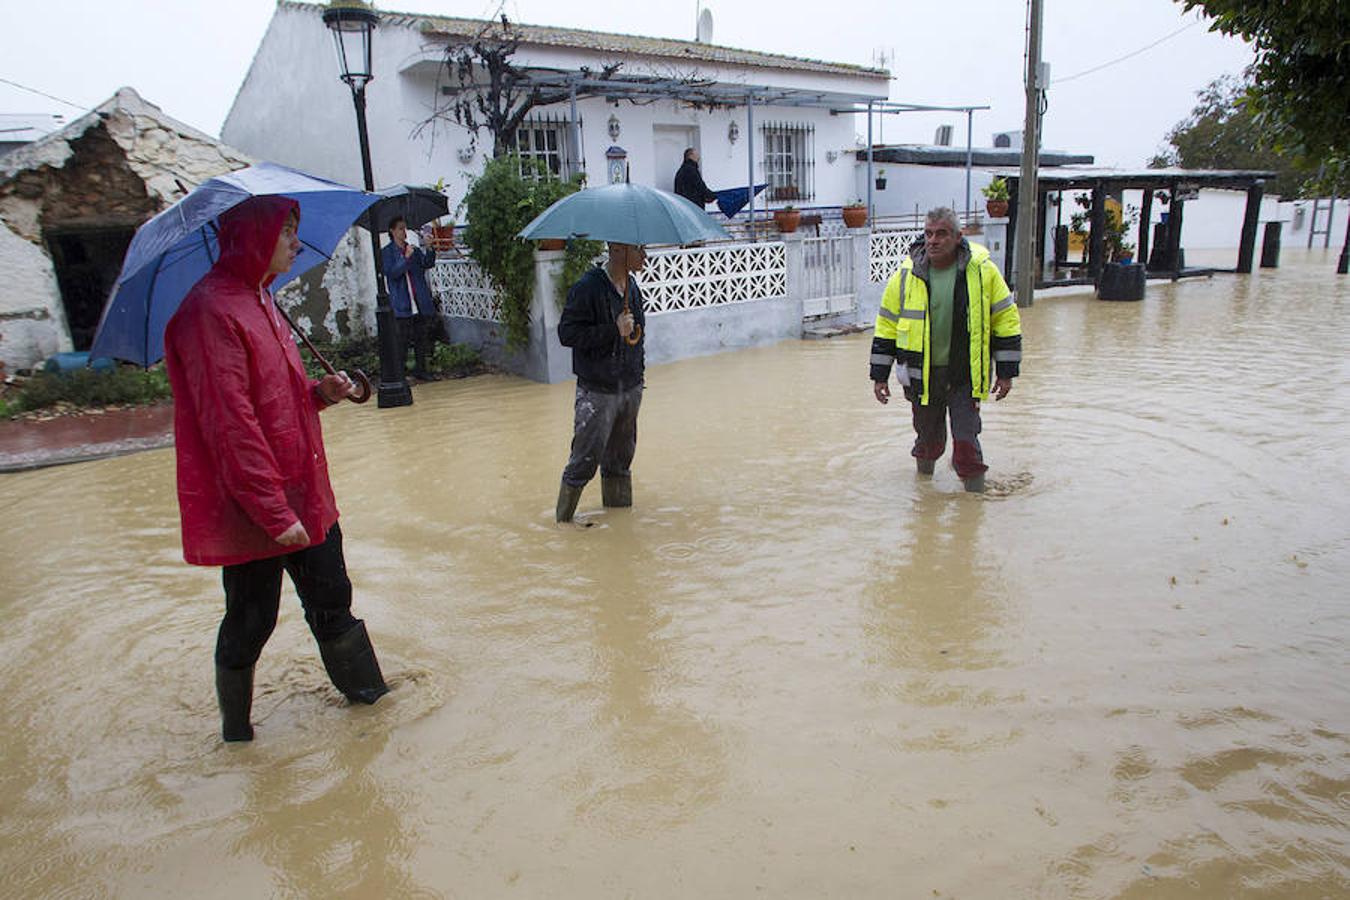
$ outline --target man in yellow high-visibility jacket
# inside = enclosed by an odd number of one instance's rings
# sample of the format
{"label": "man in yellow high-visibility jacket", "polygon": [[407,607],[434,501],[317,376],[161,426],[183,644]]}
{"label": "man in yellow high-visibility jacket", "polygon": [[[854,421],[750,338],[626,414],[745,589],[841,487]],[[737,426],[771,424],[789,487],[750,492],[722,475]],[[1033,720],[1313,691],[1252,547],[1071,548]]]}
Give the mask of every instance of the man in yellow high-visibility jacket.
{"label": "man in yellow high-visibility jacket", "polygon": [[891,363],[898,359],[897,376],[911,405],[916,438],[912,451],[920,474],[933,474],[936,460],[945,452],[949,414],[953,441],[952,465],[968,491],[983,492],[986,470],[978,437],[981,429],[979,402],[990,395],[991,361],[995,401],[1006,397],[1019,370],[1022,350],[1019,312],[1008,287],[986,249],[963,238],[954,210],[942,206],[927,213],[923,245],[906,257],[888,283],[877,316],[872,347],[870,372],[877,401],[888,404]]}

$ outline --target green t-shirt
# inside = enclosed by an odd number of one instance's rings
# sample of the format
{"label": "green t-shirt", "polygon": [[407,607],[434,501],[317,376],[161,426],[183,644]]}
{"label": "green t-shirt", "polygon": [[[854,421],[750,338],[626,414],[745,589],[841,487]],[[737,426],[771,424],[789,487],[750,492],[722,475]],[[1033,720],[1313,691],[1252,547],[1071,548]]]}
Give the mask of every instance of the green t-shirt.
{"label": "green t-shirt", "polygon": [[945,269],[929,268],[929,299],[930,353],[929,364],[934,367],[947,366],[949,361],[952,332],[955,287],[958,266],[954,263]]}

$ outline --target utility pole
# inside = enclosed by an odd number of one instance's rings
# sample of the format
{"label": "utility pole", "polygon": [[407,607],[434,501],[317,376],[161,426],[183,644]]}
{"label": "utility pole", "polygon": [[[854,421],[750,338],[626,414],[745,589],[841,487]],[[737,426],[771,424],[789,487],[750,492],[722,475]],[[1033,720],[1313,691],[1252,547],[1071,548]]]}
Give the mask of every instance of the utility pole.
{"label": "utility pole", "polygon": [[1015,297],[1019,306],[1028,307],[1032,305],[1036,276],[1035,265],[1036,245],[1038,238],[1036,203],[1038,192],[1039,136],[1041,89],[1041,43],[1043,0],[1029,0],[1025,86],[1025,114],[1020,178],[1018,183],[1017,230],[1015,236]]}

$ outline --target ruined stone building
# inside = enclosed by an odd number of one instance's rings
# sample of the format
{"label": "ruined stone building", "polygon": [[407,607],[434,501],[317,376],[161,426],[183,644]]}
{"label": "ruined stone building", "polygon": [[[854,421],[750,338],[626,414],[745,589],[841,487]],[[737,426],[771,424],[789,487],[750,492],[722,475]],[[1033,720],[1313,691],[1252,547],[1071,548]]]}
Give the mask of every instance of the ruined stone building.
{"label": "ruined stone building", "polygon": [[54,352],[88,349],[136,228],[207,178],[247,166],[251,161],[242,153],[170,117],[129,88],[122,88],[108,101],[63,128],[0,156],[0,368],[10,372],[36,365]]}

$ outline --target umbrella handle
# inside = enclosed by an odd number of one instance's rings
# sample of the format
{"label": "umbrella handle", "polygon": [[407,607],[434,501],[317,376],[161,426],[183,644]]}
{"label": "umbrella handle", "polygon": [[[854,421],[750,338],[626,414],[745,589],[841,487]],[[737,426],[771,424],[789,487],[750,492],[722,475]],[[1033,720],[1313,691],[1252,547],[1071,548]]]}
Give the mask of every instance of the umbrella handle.
{"label": "umbrella handle", "polygon": [[356,368],[350,376],[355,388],[346,399],[357,404],[362,404],[368,401],[372,394],[372,386],[370,380],[362,370]]}
{"label": "umbrella handle", "polygon": [[[634,321],[633,330],[624,339],[629,346],[635,346],[640,342],[643,332],[642,326]],[[626,314],[630,313],[630,308],[627,297],[625,295],[621,314]]]}

